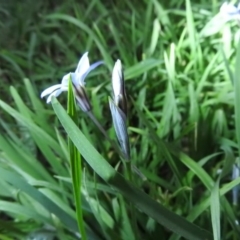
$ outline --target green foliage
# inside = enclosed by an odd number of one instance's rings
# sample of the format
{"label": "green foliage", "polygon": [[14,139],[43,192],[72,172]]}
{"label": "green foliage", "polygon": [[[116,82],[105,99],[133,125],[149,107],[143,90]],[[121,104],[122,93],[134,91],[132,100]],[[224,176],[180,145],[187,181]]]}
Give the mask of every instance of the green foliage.
{"label": "green foliage", "polygon": [[[49,1],[34,2],[26,0],[22,2],[10,1],[0,5],[0,30],[2,34],[0,41],[0,76],[1,80],[0,97],[0,212],[0,239],[80,239],[79,231],[86,234],[86,239],[154,239],[205,239],[238,239],[240,234],[239,220],[240,212],[238,206],[233,206],[231,191],[240,184],[240,178],[231,179],[231,171],[240,151],[239,93],[240,59],[239,27],[235,22],[224,23],[217,13],[220,5],[220,1],[175,1],[161,2],[156,0],[142,1],[60,1],[56,4]],[[128,130],[130,138],[132,174],[130,179],[119,153],[107,100],[111,92],[111,74],[113,63],[119,58],[123,62],[126,90],[128,98]],[[92,72],[86,79],[86,91],[93,107],[92,114],[85,114],[74,107],[74,98],[70,90],[67,103],[67,94],[63,94],[49,106],[38,97],[44,88],[60,81],[63,75],[74,70],[80,56],[87,50],[91,61],[103,59],[105,64]]]}

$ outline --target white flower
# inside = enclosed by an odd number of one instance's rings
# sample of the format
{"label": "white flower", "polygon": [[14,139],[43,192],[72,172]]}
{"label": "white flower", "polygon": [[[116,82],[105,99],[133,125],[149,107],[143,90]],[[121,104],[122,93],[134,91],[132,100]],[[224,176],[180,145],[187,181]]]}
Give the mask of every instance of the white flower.
{"label": "white flower", "polygon": [[64,76],[63,76],[61,84],[57,84],[50,87],[44,90],[41,94],[41,98],[45,97],[45,96],[49,95],[47,99],[48,104],[51,100],[52,96],[58,97],[56,96],[58,96],[63,92],[68,90],[68,82],[71,76],[71,78],[72,82],[76,90],[78,90],[82,89],[85,85],[85,79],[89,72],[96,68],[98,66],[104,62],[100,61],[99,61],[91,65],[90,65],[88,56],[88,52],[86,52],[81,58],[76,69],[74,73],[69,73]]}
{"label": "white flower", "polygon": [[222,15],[226,21],[233,20],[240,20],[240,2],[236,8],[232,3],[224,2],[221,7],[220,10],[221,17]]}

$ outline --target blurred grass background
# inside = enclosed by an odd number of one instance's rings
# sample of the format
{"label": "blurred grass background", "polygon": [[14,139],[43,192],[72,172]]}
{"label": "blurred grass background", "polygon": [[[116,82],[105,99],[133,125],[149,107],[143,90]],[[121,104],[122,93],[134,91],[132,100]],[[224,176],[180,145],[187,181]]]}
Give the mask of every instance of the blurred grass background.
{"label": "blurred grass background", "polygon": [[[182,1],[171,0],[166,2],[157,0],[127,1],[78,1],[72,0],[64,1],[0,0],[0,7],[0,149],[0,239],[79,239],[74,210],[73,194],[70,179],[69,160],[66,135],[53,112],[52,107],[39,98],[41,91],[48,87],[61,81],[63,75],[74,70],[79,59],[84,52],[89,51],[90,61],[104,60],[105,66],[99,68],[88,77],[86,87],[93,106],[93,112],[107,131],[111,139],[115,137],[108,105],[108,97],[111,93],[111,73],[114,62],[119,58],[124,66],[129,113],[128,118],[132,160],[146,178],[143,180],[136,175],[136,185],[168,209],[214,234],[214,239],[228,239],[238,239],[240,232],[239,226],[236,222],[240,213],[238,206],[232,204],[231,190],[239,184],[239,178],[231,180],[232,167],[239,155],[238,130],[240,125],[238,113],[238,85],[233,85],[240,73],[236,64],[237,48],[239,40],[239,26],[233,22],[224,24],[220,21],[214,20],[222,2],[216,0]],[[127,201],[119,198],[118,194],[95,174],[88,165],[84,163],[83,207],[87,233],[90,239],[160,239],[181,239],[178,235],[157,224],[155,220],[145,215],[141,211],[137,211],[138,233],[133,231],[129,222]],[[123,172],[118,155],[83,113],[79,110],[79,124],[80,128],[93,145],[119,172]],[[61,94],[59,101],[66,107],[66,94]]]}

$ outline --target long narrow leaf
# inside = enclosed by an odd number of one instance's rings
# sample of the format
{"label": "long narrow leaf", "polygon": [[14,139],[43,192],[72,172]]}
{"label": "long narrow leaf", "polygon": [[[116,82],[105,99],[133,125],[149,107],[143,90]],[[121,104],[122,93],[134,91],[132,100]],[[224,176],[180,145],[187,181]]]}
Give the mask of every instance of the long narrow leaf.
{"label": "long narrow leaf", "polygon": [[111,185],[120,193],[133,203],[150,217],[154,219],[159,223],[165,227],[178,234],[188,239],[194,240],[207,239],[212,239],[212,235],[208,232],[185,220],[185,219],[170,211],[152,199],[146,194],[141,191],[128,182],[119,174],[115,170],[96,150],[86,138],[83,134],[67,114],[63,107],[58,103],[57,99],[53,99],[52,102],[53,107],[59,119],[69,136],[72,141],[84,158],[99,176]]}

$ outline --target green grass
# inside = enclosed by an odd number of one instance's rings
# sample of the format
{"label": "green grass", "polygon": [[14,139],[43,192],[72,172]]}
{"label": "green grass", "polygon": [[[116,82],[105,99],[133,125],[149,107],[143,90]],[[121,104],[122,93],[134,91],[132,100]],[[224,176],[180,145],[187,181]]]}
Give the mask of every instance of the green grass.
{"label": "green grass", "polygon": [[[170,1],[162,3],[156,0],[144,1],[123,1],[105,2],[97,0],[88,1],[59,1],[57,5],[47,1],[36,3],[27,0],[21,3],[11,1],[0,5],[0,32],[0,76],[1,82],[0,97],[0,239],[7,239],[79,239],[79,232],[86,233],[85,239],[124,239],[154,239],[204,239],[238,239],[240,228],[236,223],[240,215],[240,209],[232,203],[232,190],[240,184],[240,178],[232,180],[232,167],[240,153],[239,92],[240,61],[239,26],[233,22],[225,23],[216,15],[222,1]],[[107,134],[107,139],[90,118],[79,109],[74,108],[72,96],[65,93],[48,105],[39,97],[42,90],[61,81],[63,75],[74,70],[81,55],[89,50],[90,62],[102,60],[106,63],[93,71],[86,80],[86,90],[93,107],[92,112]],[[133,169],[131,180],[120,157],[108,102],[111,91],[111,72],[116,59],[121,59],[124,67],[125,83],[128,101],[128,129]]]}

